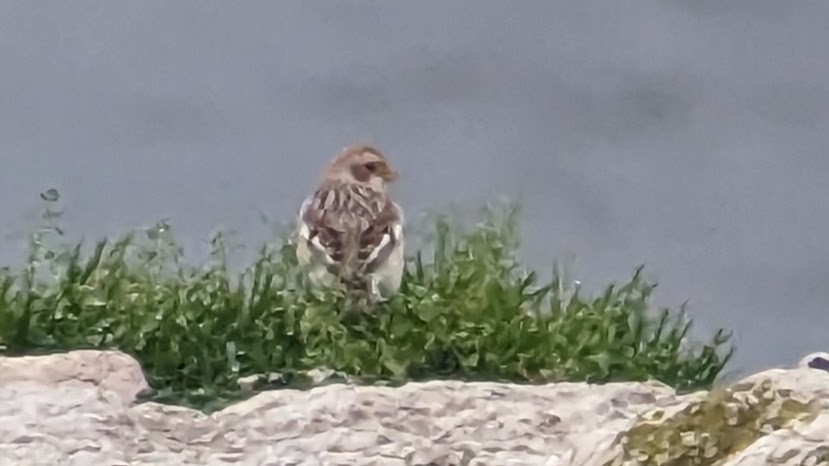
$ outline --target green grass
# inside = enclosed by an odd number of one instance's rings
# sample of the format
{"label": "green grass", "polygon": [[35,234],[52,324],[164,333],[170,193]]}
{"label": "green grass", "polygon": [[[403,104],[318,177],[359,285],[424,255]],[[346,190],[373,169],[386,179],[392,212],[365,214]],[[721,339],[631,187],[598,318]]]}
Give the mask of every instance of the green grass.
{"label": "green grass", "polygon": [[557,277],[543,283],[517,261],[516,209],[485,209],[477,225],[465,228],[442,217],[433,220],[431,241],[411,256],[399,296],[366,312],[344,312],[342,296],[306,287],[290,242],[277,241],[264,245],[252,265],[237,273],[227,265],[230,248],[221,234],[213,237],[210,259],[200,264],[189,263],[164,222],[149,231],[129,233],[116,241],[100,241],[86,254],[81,244],[62,244],[57,214],[47,210],[45,226],[32,235],[28,260],[23,266],[0,268],[0,347],[6,354],[30,354],[82,348],[116,348],[138,357],[155,392],[150,398],[210,410],[242,396],[235,381],[241,376],[279,371],[286,384],[302,384],[304,371],[323,366],[371,382],[403,383],[408,380],[447,378],[522,382],[569,381],[601,382],[655,378],[684,391],[709,387],[734,353],[729,334],[720,329],[706,343],[690,344],[688,333],[691,323],[683,309],[654,309],[649,303],[655,285],[644,280],[639,267],[624,286],[610,285],[598,296],[586,296]]}

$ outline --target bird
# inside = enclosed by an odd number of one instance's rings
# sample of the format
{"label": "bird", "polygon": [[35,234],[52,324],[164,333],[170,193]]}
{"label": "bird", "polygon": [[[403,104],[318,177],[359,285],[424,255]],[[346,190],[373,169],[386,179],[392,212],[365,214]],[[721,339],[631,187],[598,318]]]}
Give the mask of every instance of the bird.
{"label": "bird", "polygon": [[404,212],[389,192],[389,186],[399,178],[399,173],[393,169],[385,155],[375,147],[368,145],[353,145],[345,148],[335,156],[325,170],[317,187],[301,203],[298,214],[298,228],[296,240],[296,254],[299,264],[305,268],[312,285],[320,287],[344,286],[346,290],[365,292],[372,301],[386,301],[399,291],[404,270]]}

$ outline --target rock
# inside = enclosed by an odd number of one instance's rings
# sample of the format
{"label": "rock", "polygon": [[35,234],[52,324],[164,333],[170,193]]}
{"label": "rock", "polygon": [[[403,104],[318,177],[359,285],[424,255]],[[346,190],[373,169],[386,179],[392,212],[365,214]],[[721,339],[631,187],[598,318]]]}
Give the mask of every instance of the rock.
{"label": "rock", "polygon": [[105,391],[113,391],[126,403],[131,403],[139,393],[149,389],[140,365],[135,359],[121,352],[114,351],[78,350],[70,352],[41,356],[8,357],[0,356],[0,385],[21,381],[43,384],[49,386],[62,383],[97,387]]}
{"label": "rock", "polygon": [[255,374],[247,376],[238,378],[237,383],[241,391],[246,394],[254,392],[256,388],[260,385],[263,378],[263,374]]}
{"label": "rock", "polygon": [[801,359],[799,363],[799,367],[808,368],[819,369],[829,371],[829,353],[823,352],[816,352],[808,355]]}
{"label": "rock", "polygon": [[212,414],[151,402],[136,404],[135,395],[146,387],[139,364],[122,353],[88,351],[30,358],[0,358],[0,464],[129,465],[379,465],[455,465],[602,466],[636,464],[749,466],[770,464],[813,465],[829,463],[829,372],[806,368],[766,370],[723,388],[683,395],[658,382],[604,384],[566,383],[539,385],[444,381],[410,383],[398,388],[333,384],[306,390],[287,389],[264,392]]}
{"label": "rock", "polygon": [[[357,380],[352,378],[341,372],[322,367],[303,371],[295,372],[291,378],[294,383],[301,386],[307,385],[314,386],[330,383],[340,382],[345,383],[351,383]],[[267,374],[254,374],[237,378],[237,383],[242,393],[250,394],[258,390],[269,388],[280,388],[288,384],[285,374],[278,372],[271,372]]]}
{"label": "rock", "polygon": [[667,409],[658,408],[646,413],[640,421],[621,436],[615,447],[620,453],[604,465],[678,465],[683,464],[745,466],[776,464],[801,465],[806,458],[820,458],[821,462],[810,464],[826,464],[829,460],[829,436],[825,435],[821,438],[816,433],[825,431],[829,414],[829,374],[823,371],[799,368],[790,370],[773,369],[750,376],[730,386],[689,395],[677,406]]}

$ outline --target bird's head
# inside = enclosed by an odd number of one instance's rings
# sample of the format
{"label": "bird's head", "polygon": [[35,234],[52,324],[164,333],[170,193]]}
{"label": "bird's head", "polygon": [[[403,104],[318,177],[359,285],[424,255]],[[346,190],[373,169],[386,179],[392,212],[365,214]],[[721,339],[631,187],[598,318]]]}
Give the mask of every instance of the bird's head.
{"label": "bird's head", "polygon": [[384,189],[386,185],[397,180],[399,176],[398,172],[392,168],[384,155],[378,150],[370,146],[352,146],[347,148],[337,156],[333,160],[326,171],[325,178],[331,180],[338,180],[366,185],[378,189]]}

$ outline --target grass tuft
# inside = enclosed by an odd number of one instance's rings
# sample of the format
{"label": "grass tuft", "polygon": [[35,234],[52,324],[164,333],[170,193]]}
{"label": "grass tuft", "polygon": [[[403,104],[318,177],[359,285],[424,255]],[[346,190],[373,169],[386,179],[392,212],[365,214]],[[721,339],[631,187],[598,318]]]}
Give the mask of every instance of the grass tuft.
{"label": "grass tuft", "polygon": [[[595,297],[584,296],[557,275],[542,284],[535,272],[526,270],[517,260],[516,208],[485,208],[478,225],[467,229],[443,216],[434,220],[431,239],[425,248],[412,252],[399,295],[364,312],[345,312],[346,299],[334,292],[314,290],[306,286],[291,243],[284,239],[263,245],[254,263],[237,274],[228,267],[229,244],[221,233],[211,239],[212,252],[203,264],[188,263],[167,221],[146,231],[132,232],[114,241],[99,240],[88,254],[82,254],[83,245],[60,243],[59,213],[46,209],[44,226],[31,236],[28,259],[22,267],[0,268],[0,349],[7,354],[33,354],[84,348],[116,348],[135,356],[142,364],[155,391],[151,399],[211,410],[243,396],[236,382],[242,376],[279,372],[283,383],[299,383],[310,369],[326,368],[367,381],[396,383],[435,378],[485,379],[517,382],[659,380],[683,391],[709,387],[733,354],[729,333],[719,329],[706,344],[690,344],[688,334],[692,321],[685,316],[685,308],[653,310],[648,301],[656,285],[643,280],[640,266],[629,281],[621,286],[611,285]],[[50,204],[58,196],[43,197]]]}

